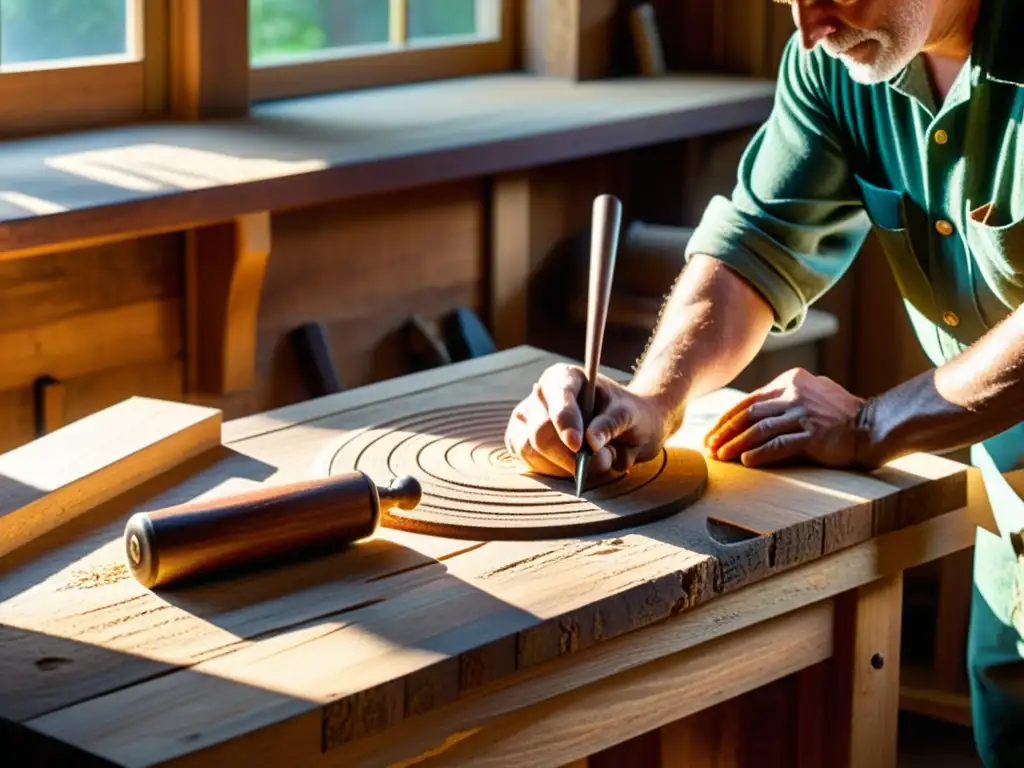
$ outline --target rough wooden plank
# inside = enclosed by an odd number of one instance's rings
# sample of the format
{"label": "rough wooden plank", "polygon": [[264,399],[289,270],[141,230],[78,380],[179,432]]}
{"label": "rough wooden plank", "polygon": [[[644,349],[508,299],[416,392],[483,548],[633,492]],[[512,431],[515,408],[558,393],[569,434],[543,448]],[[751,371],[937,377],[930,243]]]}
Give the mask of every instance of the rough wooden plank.
{"label": "rough wooden plank", "polygon": [[[330,200],[518,170],[758,124],[770,111],[775,85],[765,80],[736,80],[715,76],[677,76],[576,85],[556,79],[513,73],[359,93],[335,94],[309,102],[301,100],[259,105],[248,119],[223,123],[140,125],[77,136],[55,136],[25,141],[0,149],[6,189],[47,202],[47,215],[0,197],[0,257],[10,258],[109,240],[230,220],[246,213],[316,205]],[[300,150],[293,139],[298,130],[304,136]]]}
{"label": "rough wooden plank", "polygon": [[0,457],[0,557],[125,491],[220,444],[221,412],[211,409],[144,398],[133,398],[75,422]]}

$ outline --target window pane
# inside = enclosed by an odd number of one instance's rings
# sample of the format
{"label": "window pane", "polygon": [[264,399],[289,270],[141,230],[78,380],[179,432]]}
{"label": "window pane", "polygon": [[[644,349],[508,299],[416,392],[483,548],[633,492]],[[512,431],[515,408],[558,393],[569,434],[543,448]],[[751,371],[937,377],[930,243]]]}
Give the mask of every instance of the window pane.
{"label": "window pane", "polygon": [[409,40],[420,40],[439,37],[475,35],[478,31],[477,6],[483,4],[476,0],[408,0],[408,15],[407,19]]}
{"label": "window pane", "polygon": [[386,44],[389,39],[389,0],[250,0],[250,31],[251,61],[255,63],[275,58],[316,54],[333,49],[365,45]]}
{"label": "window pane", "polygon": [[71,58],[129,54],[127,29],[128,21],[127,5],[132,0],[0,0],[0,66],[44,62]]}

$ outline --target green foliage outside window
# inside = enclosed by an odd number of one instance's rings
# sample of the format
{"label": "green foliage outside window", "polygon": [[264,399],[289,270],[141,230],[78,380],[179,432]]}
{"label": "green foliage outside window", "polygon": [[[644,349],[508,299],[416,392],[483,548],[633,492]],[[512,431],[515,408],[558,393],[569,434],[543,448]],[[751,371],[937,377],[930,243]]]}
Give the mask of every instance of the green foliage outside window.
{"label": "green foliage outside window", "polygon": [[[0,65],[102,55],[127,53],[127,17],[125,0],[0,0]],[[384,43],[388,40],[388,0],[250,0],[250,44],[252,60],[259,61],[267,57],[308,53],[331,47]],[[414,40],[441,36],[470,35],[477,31],[476,0],[408,0],[408,38]]]}

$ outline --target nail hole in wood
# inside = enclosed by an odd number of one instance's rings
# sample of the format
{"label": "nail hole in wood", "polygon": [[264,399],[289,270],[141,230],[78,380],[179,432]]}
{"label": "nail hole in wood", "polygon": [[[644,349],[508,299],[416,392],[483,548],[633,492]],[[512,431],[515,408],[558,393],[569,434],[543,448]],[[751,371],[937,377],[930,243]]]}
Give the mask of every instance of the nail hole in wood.
{"label": "nail hole in wood", "polygon": [[876,653],[872,656],[871,661],[871,665],[875,670],[879,670],[883,668],[884,664],[884,660],[881,654]]}

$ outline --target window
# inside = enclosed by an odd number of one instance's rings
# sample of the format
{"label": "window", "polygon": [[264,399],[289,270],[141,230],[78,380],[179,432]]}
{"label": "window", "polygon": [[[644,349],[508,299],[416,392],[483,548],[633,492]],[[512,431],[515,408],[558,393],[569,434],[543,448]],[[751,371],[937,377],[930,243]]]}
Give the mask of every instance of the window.
{"label": "window", "polygon": [[249,0],[249,38],[253,99],[259,100],[500,71],[512,68],[511,0]]}
{"label": "window", "polygon": [[137,61],[141,59],[133,15],[138,11],[137,4],[123,0],[0,0],[0,71],[7,72],[46,67],[66,67],[80,64]]}
{"label": "window", "polygon": [[44,131],[136,120],[148,114],[157,98],[155,85],[157,57],[147,57],[148,48],[161,49],[158,35],[162,34],[163,0],[0,0],[0,136],[21,135]]}

